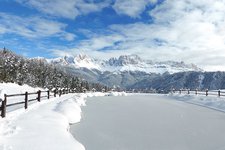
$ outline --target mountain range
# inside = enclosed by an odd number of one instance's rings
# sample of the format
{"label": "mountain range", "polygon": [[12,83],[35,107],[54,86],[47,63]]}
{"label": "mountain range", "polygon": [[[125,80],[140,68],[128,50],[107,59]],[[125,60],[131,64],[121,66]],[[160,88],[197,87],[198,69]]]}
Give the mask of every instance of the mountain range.
{"label": "mountain range", "polygon": [[117,58],[111,58],[107,60],[99,60],[86,56],[88,55],[67,56],[60,58],[51,59],[41,58],[27,58],[18,55],[9,50],[2,49],[4,50],[0,50],[0,82],[14,82],[20,84],[27,84],[31,86],[46,87],[62,87],[69,84],[74,85],[79,85],[81,89],[89,81],[89,85],[94,86],[100,90],[103,87],[113,87],[123,89],[125,90],[150,91],[154,90],[166,93],[173,88],[178,89],[182,88],[197,89],[203,90],[206,89],[212,90],[225,89],[225,72],[220,71],[214,72],[206,72],[195,65],[191,64],[186,64],[183,62],[168,61],[162,62],[156,62],[149,60],[143,60],[136,55],[121,56]]}
{"label": "mountain range", "polygon": [[[45,60],[49,63],[57,66],[65,72],[76,75],[86,80],[93,82],[99,82],[108,86],[112,86],[117,87],[128,90],[135,88],[136,89],[153,89],[151,88],[159,89],[162,87],[153,85],[161,85],[160,81],[164,76],[168,76],[182,72],[203,72],[202,69],[193,64],[187,64],[183,62],[169,61],[158,62],[150,60],[145,60],[141,59],[138,55],[124,55],[117,58],[111,58],[107,60],[94,59],[84,54],[80,54],[76,56],[65,56],[60,58],[48,59]],[[155,83],[156,80],[159,83]],[[167,87],[163,89],[169,89]]]}
{"label": "mountain range", "polygon": [[120,73],[126,71],[130,71],[134,72],[136,71],[140,72],[162,74],[166,72],[170,74],[177,73],[177,72],[198,71],[204,71],[196,66],[197,65],[191,64],[186,64],[183,62],[169,61],[159,62],[155,62],[151,60],[145,60],[141,59],[138,55],[123,55],[117,58],[111,58],[107,60],[101,60],[92,58],[84,54],[80,54],[76,56],[65,56],[61,58],[50,59],[46,60],[50,63],[66,67],[71,67],[77,69],[85,68],[91,70],[97,70],[101,72],[107,72],[105,71],[116,73]]}

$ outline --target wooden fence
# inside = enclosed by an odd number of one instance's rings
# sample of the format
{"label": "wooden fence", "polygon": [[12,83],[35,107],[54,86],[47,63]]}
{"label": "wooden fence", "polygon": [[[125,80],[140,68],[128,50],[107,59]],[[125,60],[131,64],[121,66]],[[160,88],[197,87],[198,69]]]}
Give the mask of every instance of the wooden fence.
{"label": "wooden fence", "polygon": [[173,88],[172,93],[187,94],[201,95],[210,96],[219,96],[217,97],[225,96],[225,91],[217,90],[211,90],[205,89],[207,90],[202,90],[194,89],[196,90],[186,89],[182,89],[178,90],[174,89]]}
{"label": "wooden fence", "polygon": [[[6,111],[7,107],[9,107],[17,105],[24,104],[24,108],[27,109],[28,107],[29,102],[35,101],[42,102],[40,101],[44,98],[50,99],[51,96],[57,97],[56,96],[58,93],[59,97],[63,94],[73,93],[76,91],[68,89],[64,89],[62,90],[53,90],[51,93],[48,89],[48,91],[42,91],[40,90],[36,92],[30,93],[26,92],[22,94],[12,94],[10,95],[4,94],[4,99],[2,100],[2,104],[0,108],[1,112],[1,116],[2,118],[6,117]],[[20,96],[24,96],[24,100],[13,103],[7,104],[8,98],[13,97],[22,97]],[[35,98],[33,98],[29,99],[29,95],[30,96],[33,95],[37,97]]]}

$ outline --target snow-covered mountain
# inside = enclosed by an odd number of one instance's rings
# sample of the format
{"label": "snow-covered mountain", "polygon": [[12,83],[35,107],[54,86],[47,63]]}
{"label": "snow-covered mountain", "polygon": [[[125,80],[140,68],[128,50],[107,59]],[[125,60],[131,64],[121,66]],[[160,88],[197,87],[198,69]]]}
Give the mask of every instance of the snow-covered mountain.
{"label": "snow-covered mountain", "polygon": [[46,60],[50,63],[56,64],[64,66],[71,66],[76,68],[80,68],[95,69],[101,70],[101,68],[98,61],[95,59],[91,58],[86,55],[78,54],[80,55],[74,56],[76,57],[72,56],[65,56],[61,58],[50,59]]}
{"label": "snow-covered mountain", "polygon": [[204,71],[196,66],[197,65],[191,64],[186,64],[183,62],[168,61],[160,62],[156,62],[149,60],[144,60],[139,57],[140,56],[134,55],[123,55],[118,58],[111,58],[108,60],[103,60],[95,59],[83,54],[80,54],[76,56],[67,56],[60,58],[50,59],[46,60],[50,63],[51,63],[63,66],[72,67],[77,68],[75,69],[84,68],[91,70],[95,69],[100,71],[103,72],[107,71],[112,72],[134,71],[138,71],[141,72],[162,74],[166,72],[170,73],[171,74],[179,72],[194,71]]}
{"label": "snow-covered mountain", "polygon": [[[225,89],[225,72],[218,71],[216,72],[204,72],[196,66],[191,64],[186,64],[182,62],[166,61],[168,62],[155,62],[148,60],[143,60],[136,55],[121,56],[118,58],[112,58],[108,60],[98,60],[91,58],[86,55],[79,55],[75,57],[66,57],[48,60],[42,57],[32,58],[25,58],[17,55],[10,51],[4,50],[0,51],[0,75],[0,82],[14,82],[20,84],[28,84],[33,86],[46,87],[51,87],[55,85],[68,86],[67,79],[73,76],[79,77],[80,81],[84,79],[90,83],[100,83],[109,87],[118,87],[129,90],[133,89],[146,90],[151,89],[168,91],[172,88],[178,89],[182,88],[199,89],[211,89],[209,90]],[[164,71],[169,71],[169,73],[178,72],[173,74],[166,73],[162,74],[158,74]],[[151,70],[155,69],[156,74]],[[95,85],[99,88],[99,84]],[[110,71],[103,71],[108,70]]]}

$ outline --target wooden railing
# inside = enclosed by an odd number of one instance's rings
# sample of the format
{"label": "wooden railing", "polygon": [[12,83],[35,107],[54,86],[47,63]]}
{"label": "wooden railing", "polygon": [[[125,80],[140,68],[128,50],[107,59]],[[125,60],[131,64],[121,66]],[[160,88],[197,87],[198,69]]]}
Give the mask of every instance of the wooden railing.
{"label": "wooden railing", "polygon": [[[1,112],[1,116],[2,118],[6,117],[6,110],[7,108],[12,106],[24,104],[24,108],[27,109],[28,107],[29,102],[35,101],[42,102],[40,101],[44,98],[50,99],[51,95],[52,96],[56,97],[58,93],[59,97],[63,94],[73,93],[75,92],[74,90],[64,89],[62,90],[53,90],[51,93],[49,90],[45,91],[42,91],[40,90],[36,92],[30,93],[26,92],[21,94],[13,94],[7,95],[9,94],[4,94],[4,99],[2,100],[2,104],[0,108]],[[25,98],[23,100],[17,101],[13,103],[8,103],[8,98],[15,97],[21,97],[21,96]],[[29,100],[29,96],[32,96],[36,98],[31,98]],[[36,94],[36,97],[35,96]]]}
{"label": "wooden railing", "polygon": [[172,93],[187,94],[201,95],[210,96],[219,96],[217,97],[225,96],[225,91],[217,90],[211,90],[205,89],[207,90],[202,90],[194,89],[196,90],[186,89],[180,89],[178,90],[174,89],[173,88]]}

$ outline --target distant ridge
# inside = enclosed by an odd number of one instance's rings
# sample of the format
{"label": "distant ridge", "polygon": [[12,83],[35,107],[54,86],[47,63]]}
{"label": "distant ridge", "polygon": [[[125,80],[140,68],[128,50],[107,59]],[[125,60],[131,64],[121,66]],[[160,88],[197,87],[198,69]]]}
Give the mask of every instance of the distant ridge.
{"label": "distant ridge", "polygon": [[59,58],[51,59],[47,59],[48,62],[53,64],[70,67],[73,67],[77,69],[80,68],[85,68],[90,70],[95,69],[100,71],[103,72],[107,71],[112,72],[134,71],[138,71],[147,73],[151,73],[162,74],[167,72],[171,74],[179,72],[194,71],[203,71],[202,69],[193,64],[186,64],[183,62],[169,61],[155,62],[151,60],[145,60],[141,59],[138,55],[123,55],[117,58],[111,58],[107,60],[94,59],[85,54],[79,54],[76,56],[66,56]]}

